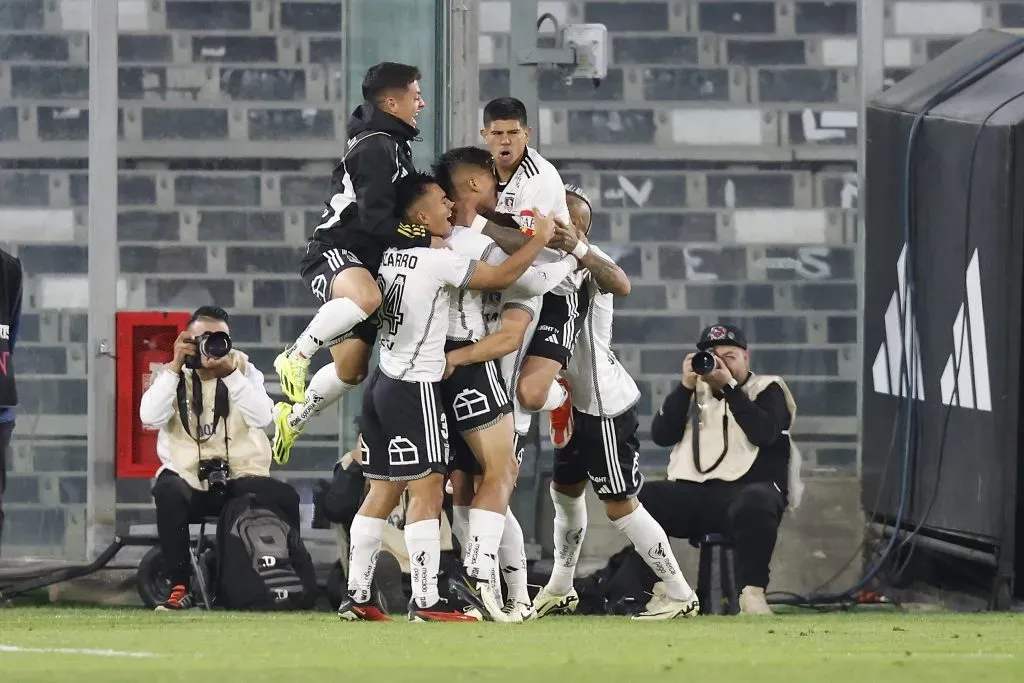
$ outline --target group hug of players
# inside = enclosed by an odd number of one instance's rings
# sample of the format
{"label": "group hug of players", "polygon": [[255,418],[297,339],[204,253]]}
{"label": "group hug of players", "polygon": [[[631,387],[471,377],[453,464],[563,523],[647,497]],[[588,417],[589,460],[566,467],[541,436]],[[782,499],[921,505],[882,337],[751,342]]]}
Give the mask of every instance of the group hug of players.
{"label": "group hug of players", "polygon": [[[300,275],[321,305],[308,327],[274,362],[288,401],[275,406],[274,458],[281,464],[310,418],[367,378],[359,424],[360,461],[370,487],[351,526],[347,598],[338,613],[345,620],[388,620],[371,588],[385,520],[408,490],[404,535],[410,558],[412,593],[408,614],[411,621],[522,621],[575,610],[574,572],[587,525],[584,489],[589,480],[611,519],[660,578],[661,585],[637,619],[668,619],[698,615],[699,601],[681,573],[663,529],[635,498],[643,482],[638,465],[637,385],[611,352],[613,297],[629,294],[630,281],[609,256],[586,240],[591,223],[590,203],[581,189],[564,185],[557,170],[530,146],[525,105],[513,98],[495,99],[484,108],[483,147],[461,147],[444,152],[427,175],[414,169],[409,142],[417,136],[416,118],[424,106],[416,67],[386,62],[370,68],[363,81],[363,102],[348,121],[348,148],[333,174],[330,201],[308,244]],[[550,411],[555,460],[553,499],[555,564],[549,581],[532,600],[527,590],[523,532],[508,506],[523,455],[516,441],[529,430],[533,412]],[[463,553],[463,569],[439,592],[440,518],[446,483],[454,495],[452,530]],[[308,377],[311,356],[326,346],[335,360]],[[373,344],[379,344],[379,367],[368,373]],[[499,570],[508,590],[503,598]]]}

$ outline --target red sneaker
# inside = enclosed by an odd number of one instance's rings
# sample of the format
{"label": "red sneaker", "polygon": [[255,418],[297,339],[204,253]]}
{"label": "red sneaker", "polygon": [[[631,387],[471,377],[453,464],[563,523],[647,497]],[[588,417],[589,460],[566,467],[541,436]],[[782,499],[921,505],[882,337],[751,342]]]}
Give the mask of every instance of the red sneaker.
{"label": "red sneaker", "polygon": [[173,611],[190,609],[193,605],[193,599],[187,587],[183,585],[174,585],[167,600],[156,607],[156,611]]}
{"label": "red sneaker", "polygon": [[566,390],[566,397],[562,404],[550,412],[549,416],[550,422],[550,439],[555,448],[565,448],[571,439],[573,431],[573,415],[571,397],[571,386],[565,377],[559,376],[555,380]]}

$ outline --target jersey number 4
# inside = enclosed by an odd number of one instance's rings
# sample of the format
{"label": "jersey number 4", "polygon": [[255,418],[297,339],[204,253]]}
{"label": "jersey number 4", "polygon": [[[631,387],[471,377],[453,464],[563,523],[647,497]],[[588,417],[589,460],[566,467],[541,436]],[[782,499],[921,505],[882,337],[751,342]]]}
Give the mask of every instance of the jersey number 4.
{"label": "jersey number 4", "polygon": [[[378,274],[377,283],[382,295],[382,302],[377,311],[376,316],[377,325],[381,332],[382,336],[390,337],[397,336],[398,330],[404,319],[404,315],[401,311],[405,285],[405,275],[397,275],[393,283],[385,290],[386,284],[383,278]],[[387,339],[387,345],[382,337],[381,344],[389,348],[393,342]]]}

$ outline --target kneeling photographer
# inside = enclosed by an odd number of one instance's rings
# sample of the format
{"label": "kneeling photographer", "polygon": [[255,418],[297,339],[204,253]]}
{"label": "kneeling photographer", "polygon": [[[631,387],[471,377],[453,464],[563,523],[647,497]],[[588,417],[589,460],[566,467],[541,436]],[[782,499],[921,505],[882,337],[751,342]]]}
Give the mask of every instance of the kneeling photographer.
{"label": "kneeling photographer", "polygon": [[273,402],[264,386],[264,377],[244,353],[232,348],[227,313],[219,307],[205,306],[197,309],[175,343],[173,360],[153,376],[151,384],[140,400],[139,415],[144,426],[159,430],[157,449],[161,463],[152,492],[155,502],[160,545],[172,588],[166,602],[157,609],[185,609],[193,605],[190,590],[189,524],[219,514],[228,500],[251,494],[260,502],[277,510],[294,529],[300,528],[299,495],[286,483],[270,478],[271,444],[264,430],[272,421]]}
{"label": "kneeling photographer", "polygon": [[658,446],[672,447],[666,480],[646,483],[638,498],[670,536],[683,539],[714,532],[732,537],[734,544],[736,583],[741,590],[739,606],[743,614],[771,614],[765,595],[771,559],[789,493],[791,446],[789,432],[797,407],[782,377],[751,373],[746,340],[739,329],[730,325],[711,325],[702,332],[696,352],[686,355],[680,384],[667,397],[652,422],[651,437]]}

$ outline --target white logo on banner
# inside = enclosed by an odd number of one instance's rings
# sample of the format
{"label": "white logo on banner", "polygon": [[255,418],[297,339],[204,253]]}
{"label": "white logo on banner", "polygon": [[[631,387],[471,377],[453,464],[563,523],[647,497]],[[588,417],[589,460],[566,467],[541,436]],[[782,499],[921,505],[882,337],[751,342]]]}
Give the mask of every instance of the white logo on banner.
{"label": "white logo on banner", "polygon": [[909,303],[901,300],[905,291],[907,248],[904,244],[897,262],[898,285],[891,298],[884,316],[885,338],[881,344],[872,365],[873,389],[879,393],[906,397],[911,391],[915,399],[924,400],[923,376],[915,315]]}
{"label": "white logo on banner", "polygon": [[976,248],[966,270],[966,301],[962,302],[953,324],[953,351],[947,361],[940,380],[942,404],[987,411],[992,411],[990,382],[983,303],[980,278],[979,254]]}

